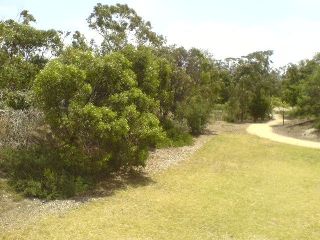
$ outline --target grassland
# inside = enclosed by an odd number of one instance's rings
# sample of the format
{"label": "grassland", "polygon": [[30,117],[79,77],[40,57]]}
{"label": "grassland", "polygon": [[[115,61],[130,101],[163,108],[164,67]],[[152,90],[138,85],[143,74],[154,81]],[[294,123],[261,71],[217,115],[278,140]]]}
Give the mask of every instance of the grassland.
{"label": "grassland", "polygon": [[106,197],[96,202],[90,203],[63,215],[48,217],[29,227],[8,232],[0,233],[0,238],[5,239],[185,239],[232,239],[241,240],[294,239],[320,239],[320,151],[276,143],[245,134],[225,134],[213,138],[199,151],[190,159],[162,173],[152,176],[152,180],[146,186],[130,187],[117,191],[111,196]]}

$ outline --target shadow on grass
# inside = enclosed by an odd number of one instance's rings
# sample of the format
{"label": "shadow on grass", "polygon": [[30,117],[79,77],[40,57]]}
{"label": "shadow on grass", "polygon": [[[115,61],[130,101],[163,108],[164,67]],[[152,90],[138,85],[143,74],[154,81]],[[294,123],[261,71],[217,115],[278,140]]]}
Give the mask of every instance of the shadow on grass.
{"label": "shadow on grass", "polygon": [[118,191],[124,190],[130,188],[136,188],[148,186],[156,183],[154,180],[140,169],[141,170],[132,170],[128,172],[121,172],[115,173],[108,177],[102,180],[91,190],[79,196],[76,196],[71,199],[83,202],[98,198],[108,197],[114,195]]}
{"label": "shadow on grass", "polygon": [[[72,197],[68,197],[58,198],[60,200],[73,200],[77,202],[84,202],[89,201],[93,199],[108,197],[114,195],[118,191],[124,190],[128,188],[136,188],[148,186],[156,183],[152,178],[142,171],[140,170],[138,171],[133,171],[127,172],[115,173],[110,176],[100,180],[92,189],[87,191],[83,193]],[[15,191],[13,187],[10,187],[10,192],[17,194],[22,197],[22,195]],[[9,194],[9,185],[4,189],[0,183],[0,190],[7,190]],[[42,201],[47,202],[54,201],[55,199],[50,200],[42,199]],[[4,175],[2,179],[8,181]],[[31,199],[35,199],[35,197],[31,197]],[[24,198],[29,198],[28,196]]]}
{"label": "shadow on grass", "polygon": [[207,128],[205,129],[204,129],[202,133],[197,136],[198,137],[202,136],[200,135],[205,135],[209,136],[214,135],[218,135],[218,132],[214,130]]}
{"label": "shadow on grass", "polygon": [[142,168],[132,168],[108,174],[103,173],[103,171],[90,174],[90,172],[79,172],[75,175],[73,169],[65,167],[63,160],[59,161],[60,155],[55,152],[51,152],[38,148],[25,150],[13,150],[11,148],[8,152],[0,151],[0,177],[8,181],[10,185],[16,191],[27,197],[34,198],[38,198],[47,201],[56,199],[63,200],[68,200],[85,201],[93,198],[104,197],[113,195],[116,191],[125,189],[129,187],[143,187],[155,183],[150,177],[144,173]]}

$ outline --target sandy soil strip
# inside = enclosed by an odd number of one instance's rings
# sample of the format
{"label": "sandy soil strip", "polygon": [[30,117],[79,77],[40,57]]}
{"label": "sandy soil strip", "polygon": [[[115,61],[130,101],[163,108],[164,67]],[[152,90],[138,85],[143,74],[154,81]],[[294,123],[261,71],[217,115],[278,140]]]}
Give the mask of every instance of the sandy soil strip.
{"label": "sandy soil strip", "polygon": [[266,123],[258,123],[249,125],[249,126],[246,130],[248,133],[259,136],[259,137],[266,138],[273,141],[304,147],[320,149],[320,142],[316,142],[305,140],[298,139],[281,135],[274,133],[272,127],[273,126],[277,125],[282,124],[282,119],[280,115],[276,114],[275,116],[275,120],[272,120]]}

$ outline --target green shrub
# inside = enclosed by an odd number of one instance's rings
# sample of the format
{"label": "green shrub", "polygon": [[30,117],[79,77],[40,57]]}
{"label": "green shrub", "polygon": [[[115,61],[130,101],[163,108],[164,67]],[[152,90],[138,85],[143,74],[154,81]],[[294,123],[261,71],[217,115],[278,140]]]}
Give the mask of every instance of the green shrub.
{"label": "green shrub", "polygon": [[[81,167],[78,161],[78,156],[73,156],[69,149],[69,155],[66,149],[61,150],[48,145],[42,145],[32,147],[34,148],[10,150],[3,151],[2,158],[3,160],[1,166],[8,173],[11,180],[10,184],[18,191],[29,197],[36,197],[48,199],[65,198],[80,194],[86,191],[95,184],[94,179],[89,169]],[[70,158],[66,158],[68,154]]]}
{"label": "green shrub", "polygon": [[240,107],[239,102],[232,98],[226,103],[224,112],[225,110],[224,120],[228,122],[236,122],[240,119],[241,111]]}
{"label": "green shrub", "polygon": [[249,108],[250,114],[252,117],[254,121],[255,121],[260,118],[262,120],[263,120],[270,114],[271,114],[272,109],[271,108],[271,102],[270,98],[267,97],[260,94],[257,94],[253,99],[250,104]]}
{"label": "green shrub", "polygon": [[201,98],[201,96],[193,96],[185,102],[180,105],[179,108],[179,112],[180,118],[185,119],[186,119],[188,127],[190,128],[190,132],[194,135],[198,135],[202,133],[206,126],[210,118],[210,116],[212,109],[210,105],[206,100]]}
{"label": "green shrub", "polygon": [[9,92],[6,97],[6,105],[11,108],[15,110],[23,110],[28,109],[31,105],[30,97],[28,93],[26,92],[18,91],[14,91],[16,92]]}
{"label": "green shrub", "polygon": [[[93,58],[91,52],[85,53],[78,51],[74,52],[67,52],[68,55],[49,63],[37,77],[33,88],[38,105],[43,111],[54,136],[65,146],[69,147],[75,154],[79,154],[84,161],[80,162],[84,167],[96,172],[114,171],[123,167],[144,166],[148,155],[148,150],[156,145],[165,135],[156,116],[159,110],[159,103],[154,99],[138,88],[137,76],[132,70],[132,63],[120,53],[115,53],[102,57]],[[91,58],[91,68],[80,62]],[[78,59],[73,55],[79,55]]]}
{"label": "green shrub", "polygon": [[167,138],[166,138],[156,146],[159,148],[172,147],[180,147],[188,145],[191,145],[193,142],[193,138],[188,132],[188,127],[183,124],[183,123],[168,119],[166,119],[162,121],[162,125],[166,133]]}

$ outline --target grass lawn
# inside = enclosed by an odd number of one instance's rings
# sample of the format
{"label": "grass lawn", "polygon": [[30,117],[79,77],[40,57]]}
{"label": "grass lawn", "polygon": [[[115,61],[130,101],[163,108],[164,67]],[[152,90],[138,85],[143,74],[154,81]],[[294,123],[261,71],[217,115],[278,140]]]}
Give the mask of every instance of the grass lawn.
{"label": "grass lawn", "polygon": [[320,151],[270,142],[266,140],[244,134],[227,134],[214,137],[199,151],[192,158],[165,172],[152,177],[153,182],[145,186],[137,187],[129,187],[99,201],[87,204],[79,209],[73,210],[65,215],[49,217],[28,228],[0,234],[3,239],[164,239],[168,240],[183,239],[218,239],[229,240],[233,239],[254,240],[281,239],[320,239]]}

